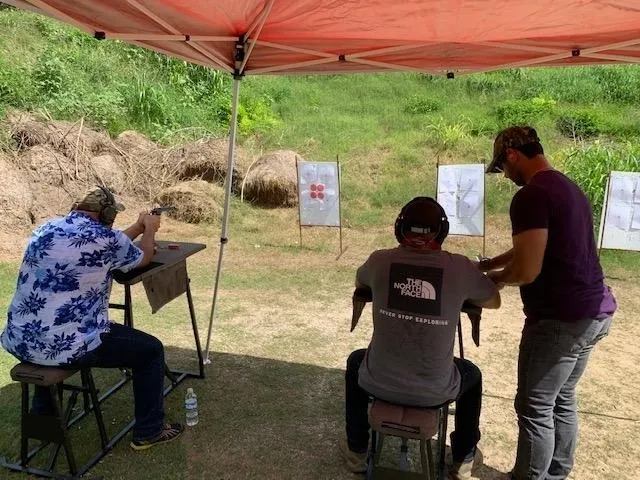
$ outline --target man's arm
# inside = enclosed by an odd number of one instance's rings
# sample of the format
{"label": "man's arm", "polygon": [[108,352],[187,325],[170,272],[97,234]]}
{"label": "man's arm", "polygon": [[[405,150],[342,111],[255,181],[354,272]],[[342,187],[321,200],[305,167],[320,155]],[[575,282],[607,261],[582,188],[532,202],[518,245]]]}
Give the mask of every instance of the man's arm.
{"label": "man's arm", "polygon": [[140,244],[140,248],[143,253],[143,257],[139,264],[135,267],[138,268],[147,266],[151,261],[155,253],[155,234],[159,228],[160,222],[160,215],[146,215],[143,220],[144,224],[144,230]]}
{"label": "man's arm", "polygon": [[491,297],[485,300],[479,300],[469,299],[468,302],[479,307],[491,309],[496,309],[500,308],[501,304],[501,297],[498,289],[496,287],[495,290]]}
{"label": "man's arm", "polygon": [[464,270],[460,270],[461,277],[459,281],[463,282],[464,288],[465,303],[471,304],[483,308],[496,309],[501,306],[501,300],[499,291],[495,283],[486,275],[480,272],[473,263],[464,256]]}
{"label": "man's arm", "polygon": [[128,236],[131,240],[135,240],[137,237],[143,233],[145,228],[144,225],[144,217],[149,214],[146,212],[140,212],[139,216],[136,222],[123,231],[124,234]]}
{"label": "man's arm", "polygon": [[490,272],[488,275],[498,286],[507,285],[523,285],[528,284],[534,281],[540,273],[542,266],[548,238],[548,228],[536,228],[521,232],[513,237],[512,259],[507,264],[503,270]]}
{"label": "man's arm", "polygon": [[484,272],[486,272],[502,268],[506,266],[512,259],[514,250],[513,248],[493,258],[482,260],[477,264],[479,269]]}

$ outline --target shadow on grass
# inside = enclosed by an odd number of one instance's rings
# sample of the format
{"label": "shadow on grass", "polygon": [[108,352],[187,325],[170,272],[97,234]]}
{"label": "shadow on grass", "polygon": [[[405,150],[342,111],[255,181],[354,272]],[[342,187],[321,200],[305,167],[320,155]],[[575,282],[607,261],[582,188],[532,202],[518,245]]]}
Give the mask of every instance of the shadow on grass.
{"label": "shadow on grass", "polygon": [[[183,403],[186,387],[193,387],[198,396],[200,421],[197,426],[188,428],[184,435],[174,442],[138,454],[128,447],[130,433],[89,473],[104,479],[272,479],[352,479],[365,477],[349,474],[337,453],[337,440],[344,435],[343,370],[229,353],[211,353],[205,379],[188,379],[167,396],[165,403],[167,421],[182,421],[184,413]],[[12,383],[0,390],[0,425],[4,434],[0,439],[0,455],[14,459],[18,457],[20,390],[18,384]],[[116,394],[103,402],[102,408],[109,435],[113,435],[132,418],[133,410],[131,387],[130,383]],[[73,448],[79,462],[85,462],[99,446],[97,430],[92,416],[88,416],[71,431]],[[193,350],[166,347],[168,364],[172,367],[195,369]],[[94,375],[99,389],[104,390],[119,378],[119,371],[96,369]],[[486,465],[477,465],[473,475],[483,480],[503,479],[505,475]],[[21,474],[12,474],[10,478],[28,478]],[[0,471],[0,479],[8,475],[7,471]],[[59,465],[64,465],[64,455],[60,456]]]}

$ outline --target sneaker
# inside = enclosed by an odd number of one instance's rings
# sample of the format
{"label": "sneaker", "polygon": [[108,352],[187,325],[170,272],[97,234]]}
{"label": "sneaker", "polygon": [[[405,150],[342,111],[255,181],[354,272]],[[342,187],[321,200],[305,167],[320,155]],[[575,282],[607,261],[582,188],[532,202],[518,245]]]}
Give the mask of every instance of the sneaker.
{"label": "sneaker", "polygon": [[133,440],[130,444],[131,448],[137,451],[145,450],[156,445],[169,442],[179,437],[184,432],[184,426],[178,423],[164,425],[163,430],[154,438],[147,440]]}
{"label": "sneaker", "polygon": [[365,473],[367,470],[366,459],[367,461],[367,453],[358,453],[353,451],[349,449],[348,443],[346,439],[341,439],[339,446],[340,452],[342,457],[346,463],[348,469],[353,473]]}
{"label": "sneaker", "polygon": [[472,478],[472,468],[474,463],[473,458],[471,461],[463,462],[454,462],[449,466],[447,480],[468,480]]}

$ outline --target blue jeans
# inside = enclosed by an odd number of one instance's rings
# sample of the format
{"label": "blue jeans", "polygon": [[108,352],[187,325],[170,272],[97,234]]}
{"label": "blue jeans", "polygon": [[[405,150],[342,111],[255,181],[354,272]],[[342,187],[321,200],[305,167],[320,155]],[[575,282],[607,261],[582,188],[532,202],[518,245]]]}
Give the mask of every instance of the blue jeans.
{"label": "blue jeans", "polygon": [[[454,362],[461,375],[461,386],[456,402],[455,429],[451,434],[452,454],[454,461],[462,462],[472,460],[474,456],[477,443],[480,439],[479,421],[480,419],[482,392],[482,377],[479,368],[470,361],[454,357]],[[368,404],[370,396],[358,383],[359,369],[364,359],[366,349],[362,349],[352,352],[347,361],[345,376],[345,417],[347,440],[350,450],[356,452],[363,453],[367,451],[369,440]]]}
{"label": "blue jeans", "polygon": [[576,386],[585,370],[589,356],[595,344],[608,334],[612,317],[602,319],[586,319],[575,322],[566,322],[555,320],[543,320],[525,325],[521,338],[518,366],[518,386],[514,405],[518,418],[519,432],[516,462],[511,475],[512,480],[565,480],[573,467],[578,428]]}
{"label": "blue jeans", "polygon": [[[61,366],[61,368],[78,368],[87,367],[110,368],[130,368],[132,372],[133,391],[135,404],[134,413],[136,422],[133,432],[133,440],[148,440],[158,435],[163,428],[164,412],[164,349],[160,340],[144,332],[119,324],[112,323],[109,333],[101,334],[101,345],[94,350],[89,352],[78,361],[72,364]],[[48,387],[36,387],[32,405],[33,410],[39,412],[52,411],[52,401]]]}

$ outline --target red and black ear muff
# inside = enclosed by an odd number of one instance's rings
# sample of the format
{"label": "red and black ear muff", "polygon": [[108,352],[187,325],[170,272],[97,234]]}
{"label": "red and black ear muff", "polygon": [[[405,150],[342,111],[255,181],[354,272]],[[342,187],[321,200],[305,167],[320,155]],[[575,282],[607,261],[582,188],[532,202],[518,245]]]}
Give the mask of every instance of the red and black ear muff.
{"label": "red and black ear muff", "polygon": [[105,187],[97,185],[107,197],[107,202],[102,208],[99,213],[98,218],[101,224],[108,226],[112,225],[114,222],[117,214],[116,203],[115,197],[111,191]]}
{"label": "red and black ear muff", "polygon": [[416,197],[404,206],[396,219],[394,227],[394,233],[396,238],[399,243],[403,242],[407,234],[413,231],[422,230],[417,233],[432,233],[433,226],[419,224],[414,222],[408,223],[405,218],[407,210],[417,203],[426,202],[434,205],[439,209],[440,222],[435,235],[434,239],[437,243],[442,244],[447,236],[449,231],[449,224],[446,213],[440,204],[436,200],[431,197]]}

